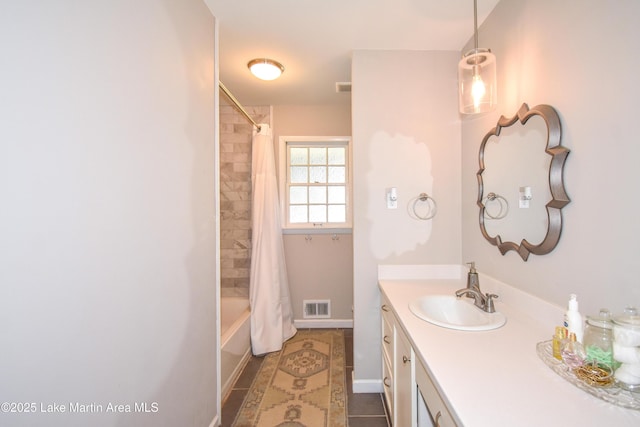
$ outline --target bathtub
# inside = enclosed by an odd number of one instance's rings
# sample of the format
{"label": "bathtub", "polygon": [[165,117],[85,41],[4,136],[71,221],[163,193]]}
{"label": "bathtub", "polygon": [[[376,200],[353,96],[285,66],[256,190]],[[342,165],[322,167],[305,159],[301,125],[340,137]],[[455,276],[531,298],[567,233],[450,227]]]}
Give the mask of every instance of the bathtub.
{"label": "bathtub", "polygon": [[222,396],[224,401],[234,383],[237,379],[249,358],[250,354],[250,318],[249,299],[242,297],[222,297],[220,303],[221,314],[220,317],[221,323],[220,327],[221,335],[221,374]]}

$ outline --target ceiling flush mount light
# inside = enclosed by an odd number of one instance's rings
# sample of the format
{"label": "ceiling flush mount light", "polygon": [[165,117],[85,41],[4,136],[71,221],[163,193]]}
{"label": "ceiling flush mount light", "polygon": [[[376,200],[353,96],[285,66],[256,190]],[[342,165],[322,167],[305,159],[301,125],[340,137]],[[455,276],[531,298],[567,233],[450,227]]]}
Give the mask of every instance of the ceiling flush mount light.
{"label": "ceiling flush mount light", "polygon": [[253,75],[260,79],[265,80],[273,80],[278,78],[284,71],[284,66],[278,62],[270,59],[264,58],[251,60],[247,65]]}
{"label": "ceiling flush mount light", "polygon": [[481,113],[493,110],[496,106],[497,100],[496,61],[495,55],[491,53],[490,49],[478,48],[477,4],[477,0],[474,0],[474,49],[465,53],[458,65],[459,99],[459,109],[462,114],[470,114]]}

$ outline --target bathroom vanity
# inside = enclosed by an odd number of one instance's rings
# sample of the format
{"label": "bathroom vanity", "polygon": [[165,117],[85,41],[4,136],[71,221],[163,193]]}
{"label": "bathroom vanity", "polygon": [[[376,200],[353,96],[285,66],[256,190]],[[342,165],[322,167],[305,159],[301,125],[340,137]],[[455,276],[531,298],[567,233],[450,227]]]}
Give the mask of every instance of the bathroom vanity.
{"label": "bathroom vanity", "polygon": [[382,313],[382,347],[384,396],[393,426],[429,426],[434,425],[444,427],[457,425],[454,420],[425,367],[420,361],[416,361],[416,356],[410,341],[392,310],[391,304],[383,294],[381,307]]}
{"label": "bathroom vanity", "polygon": [[486,331],[461,331],[434,325],[419,318],[410,311],[408,304],[426,295],[453,295],[455,291],[466,286],[466,269],[460,266],[380,266],[382,363],[385,397],[394,426],[534,426],[599,425],[640,426],[640,411],[620,407],[599,399],[574,386],[556,374],[536,354],[536,343],[550,339],[554,326],[562,320],[563,309],[553,305],[480,274],[481,290],[499,295],[494,308],[507,316],[507,323],[500,328]]}

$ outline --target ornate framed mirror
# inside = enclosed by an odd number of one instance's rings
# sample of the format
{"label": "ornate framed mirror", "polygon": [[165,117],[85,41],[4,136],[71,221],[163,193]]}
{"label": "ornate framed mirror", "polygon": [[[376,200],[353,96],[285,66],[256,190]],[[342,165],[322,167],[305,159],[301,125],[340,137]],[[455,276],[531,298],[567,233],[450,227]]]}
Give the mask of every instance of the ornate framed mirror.
{"label": "ornate framed mirror", "polygon": [[550,252],[557,246],[562,230],[562,208],[570,202],[564,187],[563,171],[565,162],[570,150],[561,146],[561,126],[559,116],[553,107],[544,104],[530,108],[524,103],[513,118],[500,117],[496,126],[487,133],[482,141],[479,152],[478,189],[479,223],[482,234],[491,244],[497,246],[502,255],[513,249],[526,261],[531,253],[541,256]]}

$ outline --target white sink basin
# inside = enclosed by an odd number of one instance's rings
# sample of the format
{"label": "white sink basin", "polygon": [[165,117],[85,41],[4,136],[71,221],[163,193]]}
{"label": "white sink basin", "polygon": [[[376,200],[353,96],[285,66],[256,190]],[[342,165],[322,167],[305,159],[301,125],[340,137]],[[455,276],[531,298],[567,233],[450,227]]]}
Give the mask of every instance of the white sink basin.
{"label": "white sink basin", "polygon": [[428,295],[420,298],[410,303],[409,308],[414,315],[426,321],[439,326],[451,329],[470,331],[482,331],[495,329],[503,326],[506,322],[506,317],[501,312],[487,313],[476,307],[471,299],[463,298],[458,299],[452,295]]}

